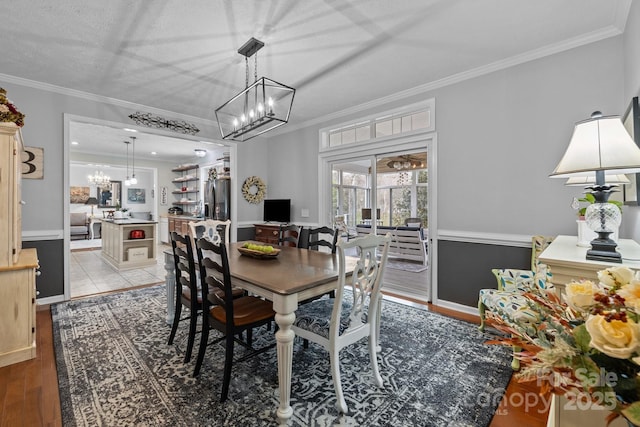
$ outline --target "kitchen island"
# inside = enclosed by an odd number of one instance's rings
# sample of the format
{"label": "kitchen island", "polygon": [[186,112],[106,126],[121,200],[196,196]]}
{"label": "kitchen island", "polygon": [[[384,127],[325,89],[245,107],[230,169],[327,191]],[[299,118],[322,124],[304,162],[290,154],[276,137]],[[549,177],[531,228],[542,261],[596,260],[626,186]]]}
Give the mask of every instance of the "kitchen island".
{"label": "kitchen island", "polygon": [[136,219],[102,219],[102,257],[110,265],[118,270],[124,270],[138,268],[156,264],[157,230],[157,226],[155,221]]}

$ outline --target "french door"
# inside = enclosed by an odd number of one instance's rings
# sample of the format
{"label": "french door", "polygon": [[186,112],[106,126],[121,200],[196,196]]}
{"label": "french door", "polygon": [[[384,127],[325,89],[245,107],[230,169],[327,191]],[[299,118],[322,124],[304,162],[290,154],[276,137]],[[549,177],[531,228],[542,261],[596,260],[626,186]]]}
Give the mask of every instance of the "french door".
{"label": "french door", "polygon": [[[423,275],[425,282],[415,290],[417,298],[433,301],[437,299],[435,278],[437,253],[436,213],[435,209],[430,209],[436,199],[435,172],[436,168],[435,133],[417,138],[362,150],[358,153],[324,154],[319,155],[320,187],[320,219],[326,218],[327,223],[335,223],[340,216],[352,231],[359,224],[369,224],[373,227],[395,227],[404,226],[408,219],[413,223],[419,221],[425,230],[425,237],[429,236],[427,259],[428,271]],[[388,278],[396,275],[396,271],[388,269],[384,276]]]}

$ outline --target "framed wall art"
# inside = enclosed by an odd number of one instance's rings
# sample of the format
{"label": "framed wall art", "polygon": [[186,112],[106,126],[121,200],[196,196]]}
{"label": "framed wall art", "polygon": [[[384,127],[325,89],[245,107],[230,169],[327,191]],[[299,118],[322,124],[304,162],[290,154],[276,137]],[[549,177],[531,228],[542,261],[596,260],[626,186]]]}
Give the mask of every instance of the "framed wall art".
{"label": "framed wall art", "polygon": [[146,199],[145,194],[145,189],[137,188],[128,188],[127,191],[127,201],[130,203],[145,203]]}
{"label": "framed wall art", "polygon": [[70,204],[84,204],[89,199],[90,193],[90,187],[74,186],[70,186]]}

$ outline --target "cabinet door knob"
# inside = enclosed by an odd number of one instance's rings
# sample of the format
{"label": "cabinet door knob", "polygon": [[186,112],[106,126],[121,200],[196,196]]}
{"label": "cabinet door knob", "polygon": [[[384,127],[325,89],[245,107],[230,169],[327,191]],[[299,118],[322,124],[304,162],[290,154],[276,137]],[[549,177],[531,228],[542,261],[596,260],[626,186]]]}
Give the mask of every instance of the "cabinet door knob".
{"label": "cabinet door knob", "polygon": [[36,276],[40,276],[41,275],[41,271],[40,270],[36,270],[35,273]]}
{"label": "cabinet door knob", "polygon": [[24,200],[20,200],[20,204],[22,205],[26,205],[26,202]]}

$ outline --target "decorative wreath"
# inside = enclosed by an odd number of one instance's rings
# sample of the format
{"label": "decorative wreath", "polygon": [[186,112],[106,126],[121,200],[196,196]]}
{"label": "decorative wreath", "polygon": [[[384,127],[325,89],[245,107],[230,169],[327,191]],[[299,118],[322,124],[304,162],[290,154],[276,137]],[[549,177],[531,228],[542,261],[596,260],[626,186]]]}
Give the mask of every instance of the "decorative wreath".
{"label": "decorative wreath", "polygon": [[256,204],[260,203],[264,199],[266,190],[266,186],[262,179],[256,176],[252,176],[247,178],[244,182],[242,186],[242,193],[245,200],[252,204]]}

